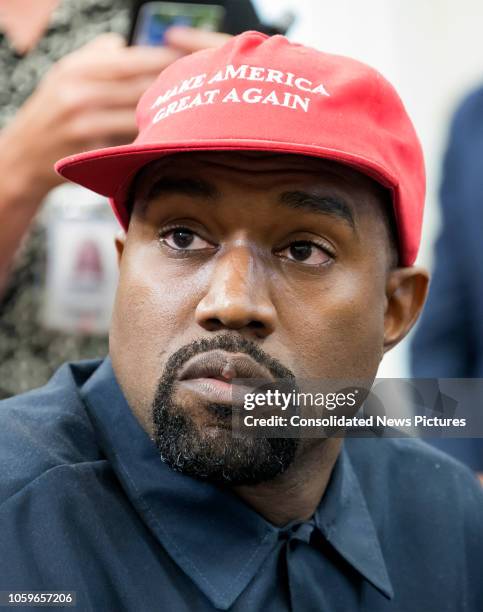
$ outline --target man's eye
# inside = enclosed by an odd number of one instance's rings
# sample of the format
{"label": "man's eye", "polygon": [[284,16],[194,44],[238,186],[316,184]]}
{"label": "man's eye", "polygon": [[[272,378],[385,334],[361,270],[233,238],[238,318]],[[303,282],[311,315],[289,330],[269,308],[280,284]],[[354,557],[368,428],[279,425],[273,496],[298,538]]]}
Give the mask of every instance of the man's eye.
{"label": "man's eye", "polygon": [[281,256],[293,261],[301,262],[305,264],[314,265],[318,265],[326,263],[330,261],[330,257],[326,251],[321,247],[314,243],[309,241],[297,241],[292,243],[286,248],[279,252]]}
{"label": "man's eye", "polygon": [[180,227],[168,231],[160,236],[161,241],[170,247],[177,250],[199,250],[208,248],[214,246],[189,229]]}

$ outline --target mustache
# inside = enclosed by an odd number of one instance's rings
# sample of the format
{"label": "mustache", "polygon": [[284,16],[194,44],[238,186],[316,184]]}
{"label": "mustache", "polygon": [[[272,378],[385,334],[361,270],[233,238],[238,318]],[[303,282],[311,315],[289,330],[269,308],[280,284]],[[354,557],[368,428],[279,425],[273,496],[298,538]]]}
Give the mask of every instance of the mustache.
{"label": "mustache", "polygon": [[227,332],[208,338],[201,338],[183,346],[170,355],[166,363],[162,377],[165,383],[174,381],[180,369],[192,358],[197,355],[214,350],[222,350],[232,353],[245,353],[262,366],[266,368],[275,379],[283,379],[295,381],[295,375],[289,368],[285,366],[278,360],[268,354],[257,344],[239,335]]}
{"label": "mustache", "polygon": [[[268,480],[285,471],[293,462],[298,446],[298,440],[273,438],[249,440],[232,437],[230,441],[221,436],[219,442],[204,438],[189,413],[174,401],[174,391],[179,372],[190,359],[202,353],[219,350],[229,353],[243,353],[269,372],[274,379],[293,380],[295,385],[295,377],[291,370],[265,352],[261,347],[233,332],[222,332],[213,336],[196,340],[180,348],[170,355],[165,365],[152,405],[154,440],[163,461],[172,468],[190,476],[220,484],[254,484]],[[211,404],[207,407],[221,425],[232,416],[233,405]]]}

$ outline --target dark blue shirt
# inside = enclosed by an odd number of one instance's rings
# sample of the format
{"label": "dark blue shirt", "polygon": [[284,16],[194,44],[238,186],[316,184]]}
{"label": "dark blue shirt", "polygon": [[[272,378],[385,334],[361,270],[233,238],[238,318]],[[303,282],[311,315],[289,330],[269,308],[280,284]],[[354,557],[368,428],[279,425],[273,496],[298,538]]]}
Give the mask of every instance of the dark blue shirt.
{"label": "dark blue shirt", "polygon": [[161,462],[154,445],[131,412],[114,377],[109,359],[63,366],[45,387],[0,403],[0,590],[76,590],[78,611],[201,612],[212,610],[294,612],[475,612],[483,610],[483,493],[472,474],[463,466],[418,441],[406,439],[347,439],[320,504],[311,521],[275,528],[228,490],[176,473]]}

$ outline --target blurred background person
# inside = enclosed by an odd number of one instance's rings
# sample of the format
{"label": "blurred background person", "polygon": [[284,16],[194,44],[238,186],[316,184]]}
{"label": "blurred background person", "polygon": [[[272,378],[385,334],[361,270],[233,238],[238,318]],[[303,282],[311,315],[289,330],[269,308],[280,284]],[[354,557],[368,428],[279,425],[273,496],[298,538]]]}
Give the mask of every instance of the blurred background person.
{"label": "blurred background person", "polygon": [[[0,399],[43,384],[62,361],[86,358],[107,353],[107,324],[115,279],[114,251],[109,222],[113,220],[107,203],[90,193],[71,186],[56,194],[54,215],[42,210],[46,196],[63,181],[52,169],[56,160],[73,152],[130,142],[135,134],[134,110],[138,98],[160,71],[180,55],[225,42],[226,35],[210,32],[177,29],[167,33],[167,45],[160,47],[126,47],[123,36],[128,32],[131,3],[124,0],[0,0],[0,209]],[[249,0],[241,0],[230,14],[233,20],[246,19],[240,26],[257,27],[259,23]],[[236,22],[228,26],[236,31]]]}
{"label": "blurred background person", "polygon": [[[436,245],[434,258],[435,264],[427,302],[411,344],[411,364],[413,376],[423,378],[483,378],[483,268],[481,264],[483,257],[483,87],[467,97],[459,107],[453,119],[443,167],[443,178],[440,191],[442,226]],[[427,441],[453,455],[480,473],[483,479],[483,439],[448,438],[440,439],[434,438]]]}

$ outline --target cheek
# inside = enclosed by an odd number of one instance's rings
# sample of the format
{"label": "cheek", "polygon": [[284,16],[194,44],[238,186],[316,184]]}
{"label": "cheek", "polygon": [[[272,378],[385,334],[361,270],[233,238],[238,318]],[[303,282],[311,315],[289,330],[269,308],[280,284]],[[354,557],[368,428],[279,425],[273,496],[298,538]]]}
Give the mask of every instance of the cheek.
{"label": "cheek", "polygon": [[292,295],[292,300],[285,301],[285,328],[291,330],[289,343],[293,348],[293,355],[297,362],[297,370],[304,368],[302,375],[311,378],[323,377],[332,378],[370,377],[376,373],[383,354],[384,324],[384,294],[385,280],[383,275],[353,273],[336,279],[328,275],[326,280],[312,284],[304,290]]}
{"label": "cheek", "polygon": [[126,250],[123,256],[110,333],[110,351],[116,375],[133,410],[140,405],[146,406],[150,404],[167,358],[186,341],[193,340],[186,337],[192,319],[197,297],[193,280],[174,272],[169,265],[160,264],[155,247],[139,246],[134,249]]}

